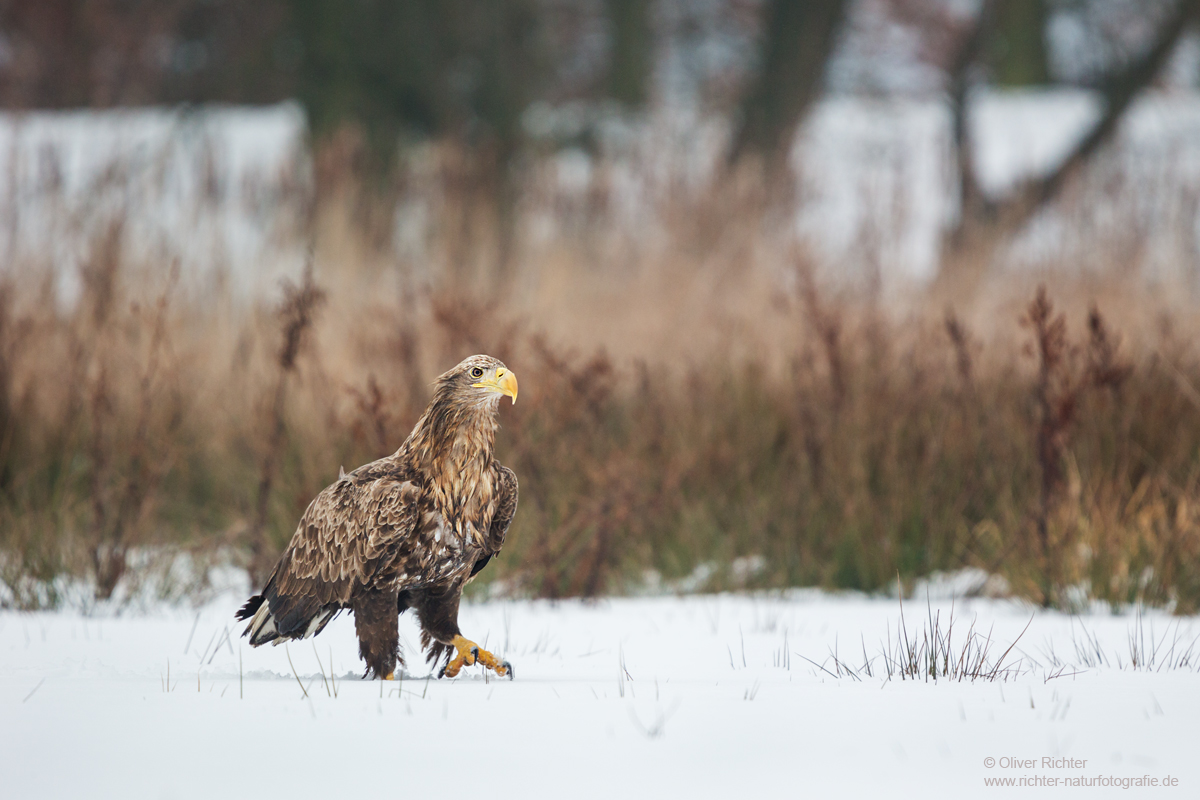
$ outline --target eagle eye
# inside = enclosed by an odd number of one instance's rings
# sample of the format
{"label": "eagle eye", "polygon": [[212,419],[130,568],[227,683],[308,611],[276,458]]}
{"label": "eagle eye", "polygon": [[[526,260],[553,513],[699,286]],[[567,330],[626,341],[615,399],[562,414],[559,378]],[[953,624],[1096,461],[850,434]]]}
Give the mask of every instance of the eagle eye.
{"label": "eagle eye", "polygon": [[471,376],[475,378],[480,378],[483,374],[483,369],[479,367],[474,367],[471,371]]}

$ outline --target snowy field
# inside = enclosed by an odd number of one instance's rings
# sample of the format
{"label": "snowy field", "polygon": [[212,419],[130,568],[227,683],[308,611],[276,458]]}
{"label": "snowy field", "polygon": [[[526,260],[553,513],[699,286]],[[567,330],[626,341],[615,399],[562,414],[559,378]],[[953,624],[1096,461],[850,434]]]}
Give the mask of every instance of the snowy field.
{"label": "snowy field", "polygon": [[[465,604],[460,619],[465,634],[513,661],[516,680],[488,680],[476,666],[452,681],[433,679],[414,651],[418,633],[410,617],[402,621],[402,644],[410,662],[403,682],[362,682],[351,618],[342,616],[314,641],[254,650],[239,639],[232,615],[241,598],[229,593],[199,609],[173,608],[119,615],[0,612],[0,798],[222,798],[395,796],[546,797],[989,797],[1064,792],[1079,797],[1200,797],[1200,675],[1196,668],[1197,620],[1097,613],[1080,617],[1037,611],[1016,602],[953,600],[952,650],[962,644],[970,624],[992,640],[986,659],[1006,680],[915,681],[886,676],[885,652],[897,652],[898,601],[802,592],[771,596],[726,595],[550,603],[513,601]],[[905,601],[903,626],[912,640],[920,639],[933,611],[944,634],[952,600]],[[1065,779],[1128,781],[1131,788],[1064,785]],[[985,779],[1026,780],[1015,788],[987,787]],[[833,652],[859,676],[839,675]],[[1053,769],[1041,759],[1075,759]],[[1160,780],[1159,788],[1138,788],[1148,777]],[[1130,661],[1149,659],[1153,668],[1133,668]],[[1030,779],[1059,783],[1030,789]]]}

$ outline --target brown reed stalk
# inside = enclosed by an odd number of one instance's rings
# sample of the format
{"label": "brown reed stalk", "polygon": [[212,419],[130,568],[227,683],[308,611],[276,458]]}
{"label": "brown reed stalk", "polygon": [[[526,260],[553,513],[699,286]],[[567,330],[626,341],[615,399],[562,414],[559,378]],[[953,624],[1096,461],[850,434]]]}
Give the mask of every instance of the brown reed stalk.
{"label": "brown reed stalk", "polygon": [[[1087,391],[1106,389],[1116,393],[1132,373],[1132,367],[1117,357],[1120,338],[1111,332],[1098,308],[1093,304],[1088,315],[1088,340],[1082,348],[1069,342],[1065,313],[1056,313],[1043,284],[1027,309],[1021,324],[1032,331],[1034,338],[1032,349],[1039,365],[1033,392],[1038,412],[1036,450],[1041,479],[1038,507],[1035,516],[1038,552],[1041,563],[1043,604],[1050,605],[1053,594],[1064,578],[1066,541],[1051,542],[1050,520],[1060,500],[1065,481],[1064,454],[1070,445],[1072,431]],[[1081,348],[1087,359],[1081,369],[1075,363]]]}
{"label": "brown reed stalk", "polygon": [[[114,410],[106,372],[103,367],[94,390],[92,408],[93,432],[92,446],[93,470],[93,524],[90,553],[96,578],[95,596],[101,600],[109,599],[125,572],[128,547],[135,541],[144,520],[147,507],[170,466],[170,460],[165,451],[172,441],[181,421],[179,412],[169,414],[167,430],[153,443],[151,429],[163,349],[166,345],[170,299],[179,277],[179,269],[176,263],[171,269],[167,285],[155,304],[146,364],[138,382],[138,398],[134,429],[125,448],[129,458],[122,466],[122,476],[110,475],[114,463],[109,451],[117,442],[104,434]],[[109,486],[110,480],[124,483],[114,498]]]}
{"label": "brown reed stalk", "polygon": [[278,554],[267,537],[267,520],[270,496],[278,476],[279,464],[287,438],[286,411],[287,398],[301,349],[315,321],[315,316],[326,298],[325,292],[314,283],[311,251],[300,284],[284,283],[282,303],[278,312],[282,331],[282,343],[276,355],[276,380],[270,399],[266,446],[260,469],[253,517],[248,534],[251,553],[250,572],[254,586],[263,586]]}
{"label": "brown reed stalk", "polygon": [[944,315],[943,322],[946,333],[950,340],[954,351],[955,359],[955,366],[961,386],[965,392],[971,393],[974,383],[974,369],[970,334],[965,325],[951,308],[947,308]]}
{"label": "brown reed stalk", "polygon": [[14,446],[21,412],[15,393],[14,355],[26,345],[25,341],[31,326],[15,320],[13,306],[14,290],[9,282],[0,284],[0,491],[10,488],[14,478],[10,456]]}
{"label": "brown reed stalk", "polygon": [[1094,303],[1088,313],[1087,378],[1090,385],[1098,389],[1106,389],[1117,393],[1133,373],[1133,365],[1118,356],[1121,338],[1110,331],[1098,307]]}
{"label": "brown reed stalk", "polygon": [[393,420],[385,397],[374,374],[369,374],[365,389],[360,391],[351,387],[350,392],[359,415],[352,425],[352,434],[357,442],[365,444],[374,457],[382,457],[394,451],[392,444],[392,436]]}
{"label": "brown reed stalk", "polygon": [[1040,474],[1039,495],[1035,521],[1037,556],[1040,563],[1042,599],[1044,605],[1050,605],[1057,575],[1061,574],[1058,553],[1052,553],[1049,529],[1050,518],[1058,499],[1064,479],[1063,466],[1063,451],[1067,445],[1070,427],[1075,417],[1081,386],[1072,379],[1068,361],[1072,353],[1068,340],[1065,314],[1057,314],[1043,284],[1027,308],[1021,324],[1032,331],[1034,339],[1031,349],[1037,360],[1038,371],[1034,386],[1034,396],[1037,408],[1036,453]]}

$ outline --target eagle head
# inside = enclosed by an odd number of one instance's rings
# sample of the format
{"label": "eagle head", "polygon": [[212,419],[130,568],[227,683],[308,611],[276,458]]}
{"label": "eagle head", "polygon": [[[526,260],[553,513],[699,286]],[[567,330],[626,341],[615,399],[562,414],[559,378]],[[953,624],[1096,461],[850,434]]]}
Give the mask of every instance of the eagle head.
{"label": "eagle head", "polygon": [[501,396],[509,396],[515,405],[518,392],[518,384],[515,374],[497,359],[487,355],[475,355],[467,358],[438,378],[438,394],[444,393],[459,402],[471,405],[482,405],[489,404],[494,408]]}

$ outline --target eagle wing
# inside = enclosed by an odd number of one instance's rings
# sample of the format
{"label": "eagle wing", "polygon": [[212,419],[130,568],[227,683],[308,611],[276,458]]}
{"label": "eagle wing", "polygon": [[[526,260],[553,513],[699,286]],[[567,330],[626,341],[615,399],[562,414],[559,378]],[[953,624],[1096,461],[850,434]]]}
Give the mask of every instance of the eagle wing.
{"label": "eagle wing", "polygon": [[403,475],[373,471],[370,465],[346,476],[317,495],[306,510],[289,545],[260,596],[252,599],[238,616],[254,618],[248,630],[252,644],[316,634],[359,590],[395,581],[395,566],[412,546],[419,516],[420,487]]}
{"label": "eagle wing", "polygon": [[512,470],[497,463],[497,484],[495,496],[495,507],[484,543],[486,549],[473,565],[470,577],[477,575],[502,548],[505,541],[507,531],[516,512],[518,501],[518,482],[515,474]]}
{"label": "eagle wing", "polygon": [[506,534],[517,509],[518,499],[518,482],[515,474],[512,470],[497,463],[498,477],[496,492],[496,507],[491,520],[486,541],[488,555],[498,554],[504,543]]}

